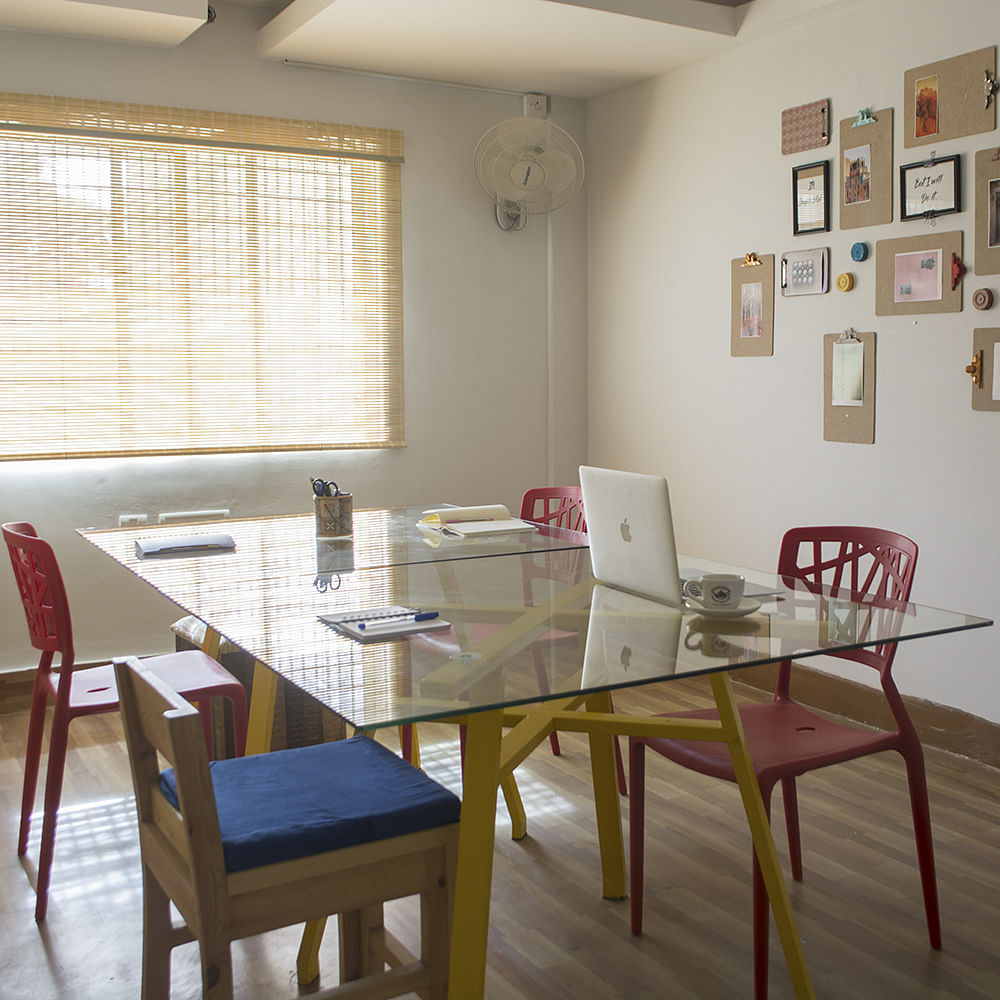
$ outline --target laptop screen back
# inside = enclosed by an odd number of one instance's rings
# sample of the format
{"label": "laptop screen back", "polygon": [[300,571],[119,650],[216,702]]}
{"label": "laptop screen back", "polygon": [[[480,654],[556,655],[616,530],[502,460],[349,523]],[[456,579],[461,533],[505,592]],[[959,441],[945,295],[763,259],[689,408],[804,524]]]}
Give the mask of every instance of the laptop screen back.
{"label": "laptop screen back", "polygon": [[593,575],[602,582],[677,606],[683,606],[667,481],[660,477],[585,466],[581,466],[579,472],[588,531]]}

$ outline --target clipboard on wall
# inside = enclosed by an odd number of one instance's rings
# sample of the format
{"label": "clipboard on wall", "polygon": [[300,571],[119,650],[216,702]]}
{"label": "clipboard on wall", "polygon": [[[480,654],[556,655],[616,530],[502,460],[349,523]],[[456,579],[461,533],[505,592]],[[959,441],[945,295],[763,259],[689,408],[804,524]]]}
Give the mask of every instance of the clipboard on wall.
{"label": "clipboard on wall", "polygon": [[875,414],[875,394],[876,336],[874,332],[858,333],[852,330],[839,334],[825,335],[823,340],[824,358],[824,440],[836,442],[874,444]]}
{"label": "clipboard on wall", "polygon": [[773,356],[774,278],[775,254],[767,254],[760,256],[752,252],[731,261],[731,357]]}

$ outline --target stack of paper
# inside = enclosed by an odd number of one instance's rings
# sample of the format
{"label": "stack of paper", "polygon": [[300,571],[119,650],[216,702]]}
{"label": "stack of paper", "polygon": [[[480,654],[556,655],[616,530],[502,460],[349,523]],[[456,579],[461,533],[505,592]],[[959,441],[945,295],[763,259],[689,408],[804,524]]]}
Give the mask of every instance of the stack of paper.
{"label": "stack of paper", "polygon": [[512,517],[508,508],[501,504],[465,507],[445,507],[431,509],[423,512],[425,516],[417,523],[421,527],[439,531],[446,535],[462,537],[509,532],[534,531],[537,526],[527,521]]}

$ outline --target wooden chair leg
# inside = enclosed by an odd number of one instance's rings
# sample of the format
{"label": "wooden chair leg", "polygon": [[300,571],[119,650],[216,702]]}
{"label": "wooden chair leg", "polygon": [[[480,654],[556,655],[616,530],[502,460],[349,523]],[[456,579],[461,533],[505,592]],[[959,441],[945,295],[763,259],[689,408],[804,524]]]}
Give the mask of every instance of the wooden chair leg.
{"label": "wooden chair leg", "polygon": [[230,941],[206,930],[199,941],[202,972],[203,1000],[234,1000],[234,985]]}
{"label": "wooden chair leg", "polygon": [[421,960],[431,973],[431,983],[427,993],[427,1000],[447,1000],[448,972],[451,932],[451,904],[454,874],[446,851],[443,849],[427,857],[427,886],[421,896]]}
{"label": "wooden chair leg", "polygon": [[169,898],[150,871],[143,867],[143,915],[141,1000],[169,1000],[170,988],[171,923]]}

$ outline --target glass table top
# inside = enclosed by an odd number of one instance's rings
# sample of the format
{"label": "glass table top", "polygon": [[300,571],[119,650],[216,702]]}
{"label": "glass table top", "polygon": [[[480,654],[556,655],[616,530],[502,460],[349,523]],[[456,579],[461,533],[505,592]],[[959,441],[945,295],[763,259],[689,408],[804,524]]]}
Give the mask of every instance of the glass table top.
{"label": "glass table top", "polygon": [[[868,646],[990,625],[990,620],[926,606],[853,600],[850,594],[816,593],[767,575],[729,567],[779,591],[746,618],[720,619],[665,605],[599,584],[591,576],[589,550],[580,547],[491,550],[491,557],[440,557],[440,549],[398,565],[367,565],[388,557],[375,554],[367,524],[397,525],[405,533],[415,523],[414,510],[356,513],[355,568],[340,573],[334,585],[317,572],[312,515],[221,522],[238,543],[233,553],[140,560],[134,554],[134,541],[156,529],[84,530],[81,535],[183,608],[358,728],[374,728],[623,687]],[[397,604],[437,612],[452,625],[449,629],[364,644],[344,638],[318,616]],[[423,555],[415,536],[378,550]],[[541,651],[549,692],[541,695],[531,651]],[[456,553],[483,545],[480,539],[455,546]],[[523,541],[528,547],[548,537],[540,532]]]}

